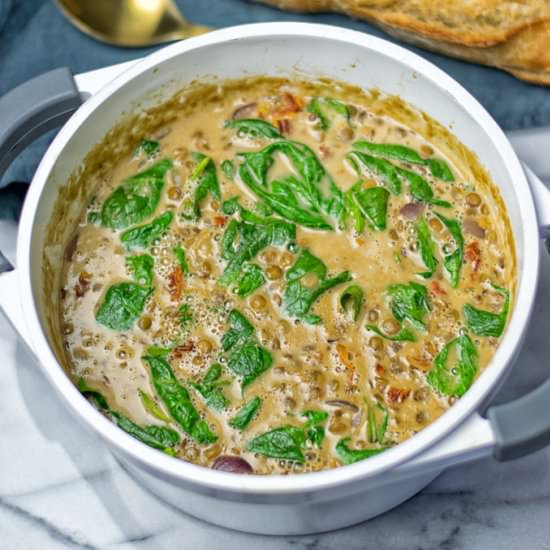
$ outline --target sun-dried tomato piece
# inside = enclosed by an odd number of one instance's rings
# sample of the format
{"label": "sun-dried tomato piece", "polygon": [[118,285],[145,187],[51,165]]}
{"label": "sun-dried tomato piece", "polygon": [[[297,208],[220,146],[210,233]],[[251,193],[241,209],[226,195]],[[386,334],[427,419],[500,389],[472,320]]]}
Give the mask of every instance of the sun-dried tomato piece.
{"label": "sun-dried tomato piece", "polygon": [[410,389],[398,388],[391,386],[389,386],[386,393],[388,402],[391,403],[401,403],[408,397],[410,393]]}
{"label": "sun-dried tomato piece", "polygon": [[179,301],[183,292],[184,282],[183,272],[180,266],[176,266],[168,276],[168,283],[169,291],[171,298],[175,301]]}

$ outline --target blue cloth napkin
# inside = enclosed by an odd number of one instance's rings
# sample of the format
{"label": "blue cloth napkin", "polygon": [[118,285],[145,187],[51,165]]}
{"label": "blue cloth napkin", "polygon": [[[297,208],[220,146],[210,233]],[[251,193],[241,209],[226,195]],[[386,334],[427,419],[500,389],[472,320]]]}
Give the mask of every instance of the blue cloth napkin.
{"label": "blue cloth napkin", "polygon": [[[154,49],[122,49],[99,43],[79,32],[64,19],[51,0],[13,0],[9,15],[0,30],[0,96],[22,82],[47,70],[66,65],[76,73],[143,56]],[[526,84],[500,71],[455,60],[407,46],[445,70],[466,87],[489,111],[504,129],[511,129],[550,125],[550,89]],[[185,14],[192,21],[216,27],[263,21],[306,21],[343,26],[399,42],[370,24],[333,14],[298,14],[286,12],[244,0],[176,0]],[[40,158],[55,133],[51,133],[34,144],[14,162],[0,183],[0,187],[12,181],[30,181]],[[0,218],[15,210],[5,196],[0,194]],[[1,4],[9,1],[0,0]]]}

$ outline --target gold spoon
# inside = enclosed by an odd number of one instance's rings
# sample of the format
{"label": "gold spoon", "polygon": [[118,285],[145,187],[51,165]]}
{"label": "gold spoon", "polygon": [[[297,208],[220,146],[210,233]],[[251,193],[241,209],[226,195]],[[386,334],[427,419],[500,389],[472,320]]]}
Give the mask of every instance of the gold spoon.
{"label": "gold spoon", "polygon": [[78,29],[100,41],[114,45],[128,47],[143,47],[190,37],[210,31],[209,27],[191,24],[183,16],[172,0],[57,0],[58,5],[63,13]]}

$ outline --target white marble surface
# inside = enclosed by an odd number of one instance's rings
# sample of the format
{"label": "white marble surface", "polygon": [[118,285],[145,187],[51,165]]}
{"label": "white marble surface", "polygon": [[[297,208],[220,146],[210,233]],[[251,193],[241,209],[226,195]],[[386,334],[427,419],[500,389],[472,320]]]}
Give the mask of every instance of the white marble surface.
{"label": "white marble surface", "polygon": [[[531,550],[550,549],[550,448],[514,462],[502,464],[489,459],[449,469],[421,493],[400,507],[378,518],[352,528],[317,536],[277,538],[248,535],[225,530],[185,516],[144,491],[128,476],[92,435],[82,432],[59,402],[40,370],[4,318],[0,316],[0,550],[53,550],[69,548],[129,550],[156,549],[293,550],[457,550],[465,549],[506,550],[524,548]],[[548,330],[550,313],[550,260],[545,253],[535,314],[527,342],[514,370],[498,397],[501,402],[527,391],[550,376]],[[13,246],[13,229],[0,222],[0,249],[4,251]]]}

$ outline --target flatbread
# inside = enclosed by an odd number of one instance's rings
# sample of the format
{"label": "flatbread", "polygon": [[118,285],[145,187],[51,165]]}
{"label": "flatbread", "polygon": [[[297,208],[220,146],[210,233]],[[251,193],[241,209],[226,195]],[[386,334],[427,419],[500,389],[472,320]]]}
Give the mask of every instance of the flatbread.
{"label": "flatbread", "polygon": [[550,85],[550,1],[546,0],[318,0],[256,0],[261,2],[296,11],[334,11],[341,12],[373,22],[391,34],[407,42],[444,54],[479,63],[497,67],[509,72],[518,78],[537,84]]}

